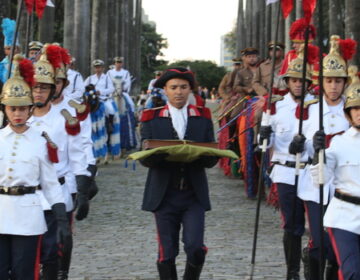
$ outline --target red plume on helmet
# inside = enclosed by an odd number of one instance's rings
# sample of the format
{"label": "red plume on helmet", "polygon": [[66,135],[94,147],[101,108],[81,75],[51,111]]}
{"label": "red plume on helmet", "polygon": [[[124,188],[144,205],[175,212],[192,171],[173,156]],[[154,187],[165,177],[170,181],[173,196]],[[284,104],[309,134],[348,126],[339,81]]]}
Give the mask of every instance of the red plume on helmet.
{"label": "red plume on helmet", "polygon": [[310,64],[316,64],[314,63],[318,62],[320,50],[319,47],[311,44],[308,45],[307,54],[307,62]]}
{"label": "red plume on helmet", "polygon": [[48,61],[51,63],[54,68],[55,69],[61,67],[62,60],[61,49],[63,49],[59,46],[55,45],[48,45],[46,49],[46,53]]}
{"label": "red plume on helmet", "polygon": [[347,39],[343,40],[341,38],[339,42],[340,50],[340,51],[343,57],[346,61],[351,60],[354,55],[356,52],[357,47],[357,43],[355,40],[351,39]]}
{"label": "red plume on helmet", "polygon": [[67,49],[63,48],[61,48],[61,53],[62,61],[65,65],[69,65],[71,62],[71,57]]}
{"label": "red plume on helmet", "polygon": [[35,71],[32,62],[29,60],[24,58],[19,61],[19,70],[20,74],[28,85],[32,88],[35,83],[35,78],[34,80]]}
{"label": "red plume on helmet", "polygon": [[315,39],[316,37],[316,31],[314,25],[308,23],[308,22],[305,18],[301,18],[292,23],[289,34],[292,41],[301,41],[301,42],[305,41],[305,32],[308,25],[310,29],[309,32],[309,41],[311,41]]}

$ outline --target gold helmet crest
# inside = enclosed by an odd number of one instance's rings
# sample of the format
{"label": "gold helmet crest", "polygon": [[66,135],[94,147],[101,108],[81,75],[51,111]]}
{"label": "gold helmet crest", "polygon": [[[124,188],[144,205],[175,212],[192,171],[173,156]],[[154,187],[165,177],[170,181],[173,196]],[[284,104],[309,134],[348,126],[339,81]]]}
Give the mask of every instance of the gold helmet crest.
{"label": "gold helmet crest", "polygon": [[28,106],[33,104],[32,96],[31,91],[31,87],[32,85],[27,82],[21,74],[20,67],[20,61],[22,64],[22,70],[27,72],[27,77],[33,80],[34,70],[31,61],[25,59],[20,55],[14,55],[14,67],[13,76],[5,82],[2,90],[1,97],[1,104],[11,106]]}
{"label": "gold helmet crest", "polygon": [[351,65],[353,66],[349,66],[348,71],[351,81],[348,87],[346,88],[345,93],[345,103],[344,108],[345,110],[349,108],[354,107],[360,106],[360,80],[358,74],[358,68],[359,67]]}

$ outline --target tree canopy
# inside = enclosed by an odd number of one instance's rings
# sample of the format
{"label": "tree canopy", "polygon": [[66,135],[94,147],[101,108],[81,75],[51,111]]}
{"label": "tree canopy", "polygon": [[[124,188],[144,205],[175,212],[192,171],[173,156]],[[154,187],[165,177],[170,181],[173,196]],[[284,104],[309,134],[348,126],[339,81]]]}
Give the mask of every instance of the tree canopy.
{"label": "tree canopy", "polygon": [[141,84],[143,89],[147,88],[149,82],[154,76],[154,71],[159,70],[161,66],[165,65],[168,62],[160,58],[163,54],[161,50],[167,47],[167,41],[162,35],[157,33],[155,27],[146,23],[142,23],[141,42],[141,65],[142,73]]}

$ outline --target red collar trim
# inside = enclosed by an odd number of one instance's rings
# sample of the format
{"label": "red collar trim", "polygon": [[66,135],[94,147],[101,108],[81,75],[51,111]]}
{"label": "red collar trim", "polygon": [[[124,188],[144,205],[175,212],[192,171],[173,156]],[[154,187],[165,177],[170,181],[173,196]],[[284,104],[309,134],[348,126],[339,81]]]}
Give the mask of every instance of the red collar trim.
{"label": "red collar trim", "polygon": [[[200,117],[201,115],[200,111],[198,110],[196,106],[192,105],[188,105],[187,110],[189,118],[190,117]],[[160,110],[159,117],[164,117],[168,118],[171,117],[170,114],[168,105],[166,105]]]}

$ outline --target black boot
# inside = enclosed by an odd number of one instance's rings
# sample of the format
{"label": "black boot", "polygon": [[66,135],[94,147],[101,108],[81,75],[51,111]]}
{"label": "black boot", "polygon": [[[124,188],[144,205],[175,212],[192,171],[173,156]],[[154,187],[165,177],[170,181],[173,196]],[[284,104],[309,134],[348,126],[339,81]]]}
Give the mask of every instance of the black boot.
{"label": "black boot", "polygon": [[58,265],[55,261],[55,263],[51,263],[43,264],[42,267],[41,276],[41,280],[55,280],[57,279],[58,269]]}
{"label": "black boot", "polygon": [[327,267],[326,265],[325,279],[328,280],[338,280],[338,270],[339,268],[337,264],[335,263],[328,262]]}
{"label": "black boot", "polygon": [[177,277],[176,265],[175,264],[167,263],[161,263],[157,262],[157,266],[160,278],[160,280],[175,280],[179,279]]}
{"label": "black boot", "polygon": [[309,261],[310,277],[309,279],[312,280],[316,280],[320,279],[319,265],[319,260],[316,259],[312,257],[309,257]]}
{"label": "black boot", "polygon": [[301,236],[296,236],[287,232],[284,233],[283,241],[284,245],[285,255],[287,266],[287,280],[299,280],[300,278],[299,273],[300,269],[301,253]]}
{"label": "black boot", "polygon": [[200,279],[200,275],[203,267],[203,264],[199,265],[194,265],[187,261],[183,278],[183,280],[198,280]]}
{"label": "black boot", "polygon": [[302,251],[302,259],[304,270],[304,276],[305,280],[310,280],[310,262],[309,249],[308,247],[304,247]]}

